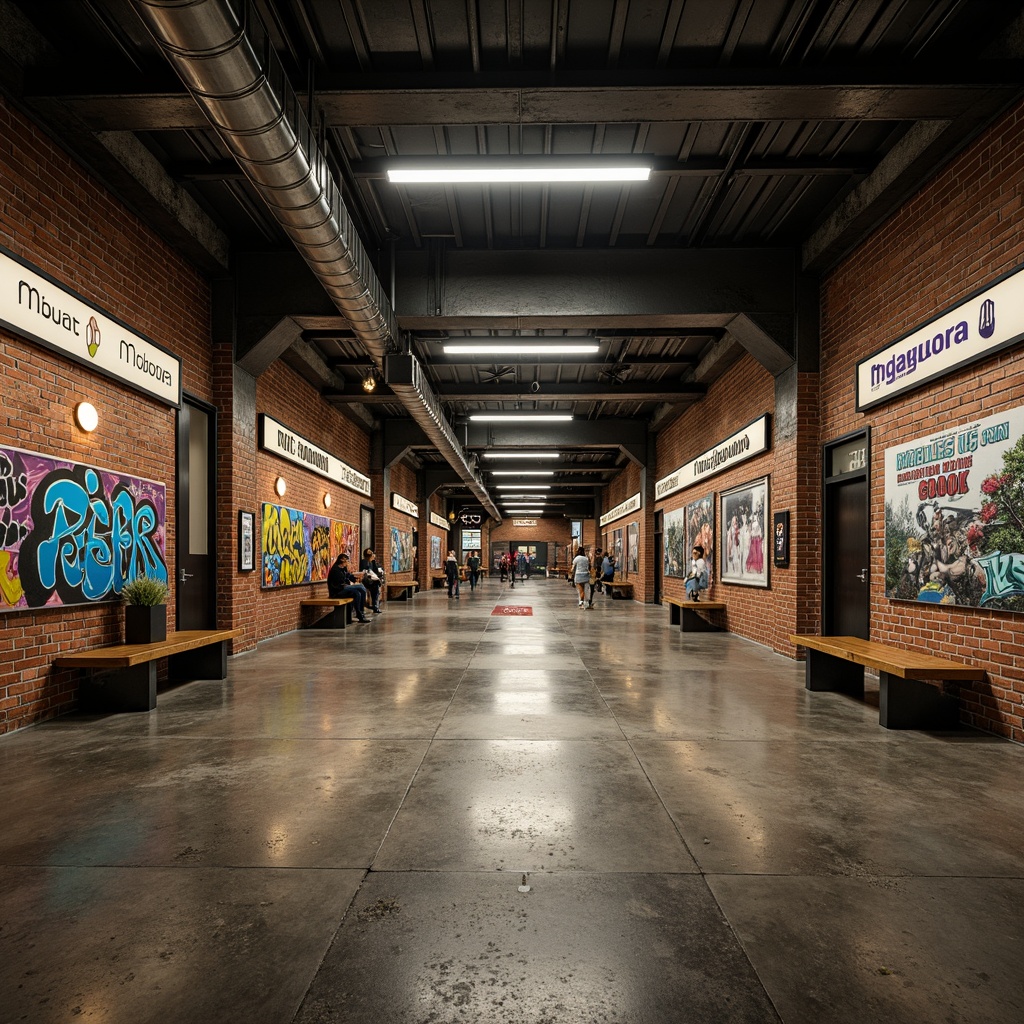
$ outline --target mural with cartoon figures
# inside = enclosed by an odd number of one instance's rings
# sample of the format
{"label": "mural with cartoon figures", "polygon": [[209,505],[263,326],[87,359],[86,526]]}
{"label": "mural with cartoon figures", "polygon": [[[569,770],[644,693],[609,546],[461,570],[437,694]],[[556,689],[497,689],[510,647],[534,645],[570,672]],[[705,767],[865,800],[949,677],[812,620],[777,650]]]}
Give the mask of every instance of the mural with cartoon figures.
{"label": "mural with cartoon figures", "polygon": [[890,599],[973,606],[1024,613],[1024,409],[1014,409],[891,447],[885,450],[885,590]]}
{"label": "mural with cartoon figures", "polygon": [[164,484],[0,445],[0,611],[102,602],[118,600],[124,582],[142,574],[167,582],[165,547],[166,495]]}
{"label": "mural with cartoon figures", "polygon": [[390,556],[391,572],[395,573],[412,571],[413,566],[413,535],[411,531],[404,531],[392,526],[390,540]]}

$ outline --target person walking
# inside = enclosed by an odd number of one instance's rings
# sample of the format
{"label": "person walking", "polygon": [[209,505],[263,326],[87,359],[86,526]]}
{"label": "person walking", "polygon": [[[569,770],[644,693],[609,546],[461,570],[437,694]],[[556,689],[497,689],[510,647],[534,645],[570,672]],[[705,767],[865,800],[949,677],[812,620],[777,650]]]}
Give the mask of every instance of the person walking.
{"label": "person walking", "polygon": [[[599,570],[603,560],[602,549],[600,546],[595,546],[593,557],[593,566],[596,573]],[[591,604],[594,592],[601,592],[602,588],[600,584],[600,579],[591,587]]]}
{"label": "person walking", "polygon": [[471,592],[475,591],[479,578],[481,562],[479,552],[474,550],[467,559],[467,567],[469,574],[469,580],[471,588]]}
{"label": "person walking", "polygon": [[[586,586],[591,582],[591,568],[590,561],[583,549],[578,547],[572,563],[572,578],[577,588],[579,600],[578,607],[582,609],[587,606],[586,595]],[[593,586],[591,585],[590,603],[588,607],[592,608],[593,594]]]}
{"label": "person walking", "polygon": [[459,566],[454,551],[450,550],[445,561],[444,570],[447,587],[447,595],[450,601],[452,598],[459,599],[459,583],[460,575]]}

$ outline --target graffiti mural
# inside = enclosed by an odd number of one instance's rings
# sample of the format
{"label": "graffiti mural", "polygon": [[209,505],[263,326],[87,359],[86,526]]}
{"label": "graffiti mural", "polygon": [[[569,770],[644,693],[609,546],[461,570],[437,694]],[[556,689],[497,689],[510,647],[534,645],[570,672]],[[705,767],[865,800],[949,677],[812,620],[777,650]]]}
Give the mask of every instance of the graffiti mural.
{"label": "graffiti mural", "polygon": [[163,484],[0,445],[0,611],[117,601],[124,583],[142,574],[167,582],[165,547],[166,492]]}
{"label": "graffiti mural", "polygon": [[1024,409],[1018,408],[960,425],[885,449],[885,589],[890,599],[969,606],[1024,613]]}
{"label": "graffiti mural", "polygon": [[331,526],[330,564],[332,564],[339,554],[344,553],[348,554],[351,566],[357,566],[362,553],[357,551],[358,543],[358,526],[338,520],[333,520]]}
{"label": "graffiti mural", "polygon": [[390,554],[391,572],[395,573],[411,571],[413,567],[413,535],[411,531],[402,531],[392,526],[390,539],[391,545]]}
{"label": "graffiti mural", "polygon": [[331,563],[332,523],[327,517],[264,502],[262,509],[261,547],[262,555],[262,588],[275,588],[326,580]]}

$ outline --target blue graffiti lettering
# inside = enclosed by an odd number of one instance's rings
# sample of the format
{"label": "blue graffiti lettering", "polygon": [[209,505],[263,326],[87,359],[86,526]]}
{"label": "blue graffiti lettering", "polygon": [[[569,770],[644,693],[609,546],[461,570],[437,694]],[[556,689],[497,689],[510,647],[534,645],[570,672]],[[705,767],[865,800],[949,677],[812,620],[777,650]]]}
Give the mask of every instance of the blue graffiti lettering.
{"label": "blue graffiti lettering", "polygon": [[985,570],[987,583],[986,589],[980,600],[980,604],[984,605],[988,601],[1015,596],[1024,595],[1024,554],[1015,553],[1005,554],[998,551],[980,557],[975,560]]}

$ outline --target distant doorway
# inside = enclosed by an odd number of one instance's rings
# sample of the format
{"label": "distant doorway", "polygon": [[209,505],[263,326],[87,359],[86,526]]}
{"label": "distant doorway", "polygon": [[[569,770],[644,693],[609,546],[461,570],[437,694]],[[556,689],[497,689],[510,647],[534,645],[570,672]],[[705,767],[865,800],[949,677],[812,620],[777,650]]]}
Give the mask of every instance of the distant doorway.
{"label": "distant doorway", "polygon": [[214,628],[216,624],[215,606],[216,540],[214,513],[216,450],[216,414],[213,408],[186,396],[177,417],[176,556],[177,577],[175,583],[177,630]]}

